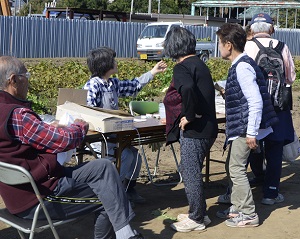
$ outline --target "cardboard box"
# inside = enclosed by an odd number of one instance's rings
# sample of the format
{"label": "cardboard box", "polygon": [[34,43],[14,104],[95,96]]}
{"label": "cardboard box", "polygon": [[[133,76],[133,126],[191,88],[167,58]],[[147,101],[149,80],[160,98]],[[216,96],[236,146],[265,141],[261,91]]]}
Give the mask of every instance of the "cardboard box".
{"label": "cardboard box", "polygon": [[[133,130],[133,116],[127,113],[120,110],[111,110],[91,107],[81,104],[82,102],[86,103],[87,91],[78,89],[59,89],[58,104],[56,112],[56,119],[60,120],[62,116],[66,113],[70,114],[74,119],[79,118],[83,119],[89,123],[89,129],[92,130],[104,133],[111,132],[129,130]],[[75,101],[75,103],[70,101]]]}
{"label": "cardboard box", "polygon": [[80,105],[86,105],[87,101],[87,90],[79,89],[63,88],[59,88],[58,94],[57,105],[60,105],[65,103],[66,102],[71,102],[76,103]]}

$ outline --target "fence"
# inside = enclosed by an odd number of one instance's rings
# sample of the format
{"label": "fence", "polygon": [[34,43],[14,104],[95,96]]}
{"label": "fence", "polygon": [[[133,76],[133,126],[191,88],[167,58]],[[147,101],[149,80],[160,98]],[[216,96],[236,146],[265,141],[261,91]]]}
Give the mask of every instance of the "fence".
{"label": "fence", "polygon": [[[107,46],[113,48],[117,53],[117,57],[126,58],[134,58],[137,56],[136,51],[136,43],[138,36],[147,23],[104,21],[75,20],[61,19],[49,19],[34,17],[10,17],[0,16],[0,55],[11,55],[20,58],[44,58],[67,57],[86,57],[88,50],[101,46]],[[285,42],[290,48],[292,55],[300,55],[300,29],[280,29],[275,32],[274,37]],[[216,39],[215,31],[218,29],[215,27],[188,26],[187,28],[193,32],[197,38],[207,38]]]}

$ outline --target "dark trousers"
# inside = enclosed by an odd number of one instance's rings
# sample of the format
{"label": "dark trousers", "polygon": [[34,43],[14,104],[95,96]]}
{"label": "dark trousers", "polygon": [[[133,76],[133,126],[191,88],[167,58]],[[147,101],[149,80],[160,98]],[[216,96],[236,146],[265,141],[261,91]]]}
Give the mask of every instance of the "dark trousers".
{"label": "dark trousers", "polygon": [[264,198],[274,198],[278,196],[280,180],[281,176],[282,166],[282,155],[283,151],[284,141],[277,141],[265,140],[265,155],[267,163],[266,168],[265,179],[263,189]]}
{"label": "dark trousers", "polygon": [[[96,159],[84,164],[74,167],[65,168],[66,172],[66,177],[60,179],[58,184],[53,192],[53,196],[79,199],[87,200],[90,202],[78,203],[70,203],[52,202],[45,200],[45,204],[52,219],[59,219],[74,218],[95,211],[96,217],[95,221],[94,238],[97,239],[115,239],[115,232],[127,225],[134,215],[115,166],[108,160],[104,159]],[[30,209],[17,215],[25,218],[32,219],[34,211],[36,207]],[[101,201],[101,204],[93,202],[93,199]],[[45,219],[45,217],[42,213],[40,219]]]}
{"label": "dark trousers", "polygon": [[264,159],[263,154],[251,154],[250,165],[253,173],[257,179],[264,179],[263,192],[265,198],[275,198],[278,196],[282,167],[282,155],[283,151],[284,141],[273,141],[268,139],[264,139],[264,154],[266,161],[266,171],[263,170],[263,161]]}
{"label": "dark trousers", "polygon": [[250,167],[257,181],[264,181],[265,173],[264,166],[265,152],[264,148],[264,144],[262,140],[260,140],[259,143],[259,150],[252,150],[248,158],[248,164],[250,164]]}

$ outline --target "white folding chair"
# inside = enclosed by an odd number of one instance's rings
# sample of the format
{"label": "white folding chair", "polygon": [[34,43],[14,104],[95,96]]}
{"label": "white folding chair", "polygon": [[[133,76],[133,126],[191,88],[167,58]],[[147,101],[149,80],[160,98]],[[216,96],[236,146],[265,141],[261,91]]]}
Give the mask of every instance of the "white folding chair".
{"label": "white folding chair", "polygon": [[[30,183],[35,193],[38,200],[39,200],[39,204],[36,208],[33,220],[23,219],[14,215],[9,212],[6,208],[0,209],[0,221],[1,221],[17,229],[19,234],[22,239],[26,239],[25,234],[23,233],[30,234],[28,239],[33,239],[35,234],[49,228],[51,229],[55,239],[60,239],[54,226],[60,225],[72,221],[76,219],[60,220],[55,221],[51,219],[42,199],[39,191],[34,180],[31,175],[27,170],[20,166],[2,162],[0,162],[0,182],[9,185],[18,185],[28,183]],[[48,220],[38,220],[38,215],[41,210],[43,211],[47,219]]]}
{"label": "white folding chair", "polygon": [[[158,148],[158,152],[156,157],[156,161],[153,174],[152,175],[148,164],[143,145],[139,146],[141,147],[142,155],[148,175],[148,177],[151,183],[156,186],[176,185],[182,182],[182,177],[179,170],[179,165],[173,145],[171,144],[170,146],[172,151],[177,170],[177,171],[179,175],[179,180],[175,182],[163,183],[155,183],[153,179],[156,176],[159,165],[160,148]],[[159,105],[157,102],[149,101],[131,101],[129,104],[129,108],[132,116],[133,114],[133,117],[135,113],[141,115],[148,114],[157,113],[159,109]]]}

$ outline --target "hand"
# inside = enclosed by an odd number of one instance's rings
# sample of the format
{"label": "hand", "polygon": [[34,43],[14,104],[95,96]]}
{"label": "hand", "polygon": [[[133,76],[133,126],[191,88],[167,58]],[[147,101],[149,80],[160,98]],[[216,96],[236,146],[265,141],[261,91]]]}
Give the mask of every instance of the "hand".
{"label": "hand", "polygon": [[166,118],[164,118],[160,120],[161,125],[162,124],[166,124]]}
{"label": "hand", "polygon": [[181,129],[182,130],[184,131],[185,130],[185,126],[190,122],[185,118],[187,117],[182,117],[180,121],[179,126]]}
{"label": "hand", "polygon": [[151,71],[151,73],[154,77],[157,73],[164,72],[166,70],[167,66],[167,64],[163,61],[159,61],[153,68]]}
{"label": "hand", "polygon": [[256,138],[254,138],[246,137],[246,142],[249,148],[252,149],[256,149],[258,146]]}
{"label": "hand", "polygon": [[88,123],[85,121],[81,119],[75,119],[74,122],[74,124],[78,124],[82,126],[85,132],[86,134],[89,128],[89,123]]}
{"label": "hand", "polygon": [[221,96],[222,96],[223,99],[225,99],[225,89],[222,87],[217,83],[215,83],[214,88],[219,91]]}

